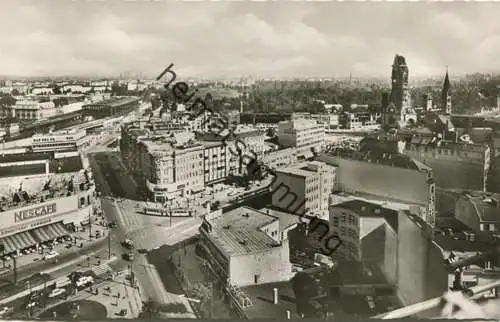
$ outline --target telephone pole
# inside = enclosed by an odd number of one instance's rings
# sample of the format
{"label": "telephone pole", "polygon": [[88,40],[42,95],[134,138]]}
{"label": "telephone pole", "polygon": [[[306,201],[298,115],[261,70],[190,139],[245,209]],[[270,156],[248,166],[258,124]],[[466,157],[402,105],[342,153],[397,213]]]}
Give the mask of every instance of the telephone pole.
{"label": "telephone pole", "polygon": [[108,260],[110,260],[111,256],[111,231],[109,227],[109,223],[108,225],[108,232],[107,230],[108,236]]}

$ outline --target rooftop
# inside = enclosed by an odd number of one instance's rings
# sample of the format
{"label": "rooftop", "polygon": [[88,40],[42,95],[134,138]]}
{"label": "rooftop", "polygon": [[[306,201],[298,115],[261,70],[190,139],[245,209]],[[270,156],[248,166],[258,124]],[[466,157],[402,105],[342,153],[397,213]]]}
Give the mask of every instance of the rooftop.
{"label": "rooftop", "polygon": [[215,218],[208,220],[212,227],[211,235],[214,242],[223,250],[231,256],[235,256],[262,252],[274,247],[281,245],[263,231],[259,229],[278,220],[278,218],[248,207],[239,207]]}
{"label": "rooftop", "polygon": [[272,216],[279,218],[279,225],[280,231],[283,231],[299,223],[299,216],[279,210],[267,208],[264,208],[259,211],[261,211],[267,213]]}
{"label": "rooftop", "polygon": [[347,159],[384,165],[402,168],[412,169],[423,172],[433,171],[432,169],[424,164],[414,159],[412,159],[407,156],[398,154],[380,153],[373,151],[363,152],[338,149],[337,151],[328,153],[321,154],[316,160],[325,162],[339,167],[339,161],[337,158]]}
{"label": "rooftop", "polygon": [[297,164],[277,170],[278,173],[285,173],[299,176],[306,177],[311,176],[317,173],[322,166],[326,166],[326,162],[313,161],[311,162],[305,162]]}
{"label": "rooftop", "polygon": [[350,210],[356,213],[361,217],[384,218],[389,225],[394,229],[397,230],[398,224],[398,211],[382,207],[380,204],[370,202],[358,199],[355,199],[347,201],[334,205],[334,207],[338,207]]}
{"label": "rooftop", "polygon": [[292,127],[297,130],[307,129],[317,127],[323,127],[323,125],[318,123],[316,120],[299,118],[300,119],[293,119],[279,122],[279,125],[287,126],[288,127]]}
{"label": "rooftop", "polygon": [[57,198],[65,196],[72,192],[85,191],[92,185],[92,180],[88,181],[84,171],[77,173],[52,174],[48,176],[38,177],[15,177],[8,180],[0,181],[0,211],[4,211],[19,207],[25,206],[31,204],[36,204],[52,198]]}
{"label": "rooftop", "polygon": [[[290,310],[292,320],[298,318],[296,311],[295,296],[290,282],[281,282],[279,283],[272,283],[248,286],[240,289],[245,292],[252,302],[253,306],[246,308],[244,312],[249,319],[261,319],[265,318],[267,319],[286,320],[286,310]],[[273,289],[278,288],[278,304],[273,304]]]}
{"label": "rooftop", "polygon": [[140,98],[134,97],[122,97],[118,98],[113,98],[107,99],[100,101],[87,104],[82,107],[93,105],[106,105],[110,107],[119,107],[119,106],[134,102],[138,102]]}

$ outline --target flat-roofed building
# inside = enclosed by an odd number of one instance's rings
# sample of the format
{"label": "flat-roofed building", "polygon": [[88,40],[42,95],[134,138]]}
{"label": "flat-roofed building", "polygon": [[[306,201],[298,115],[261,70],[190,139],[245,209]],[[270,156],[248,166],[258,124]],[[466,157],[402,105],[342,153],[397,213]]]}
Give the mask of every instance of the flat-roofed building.
{"label": "flat-roofed building", "polygon": [[118,98],[113,98],[92,103],[88,104],[82,106],[83,111],[85,116],[90,116],[96,118],[102,118],[112,116],[117,116],[124,115],[139,107],[139,98],[135,97],[122,97]]}
{"label": "flat-roofed building", "polygon": [[76,130],[64,130],[60,131],[54,132],[44,134],[40,133],[32,136],[32,148],[33,152],[52,152],[73,151],[77,151],[81,146],[86,135],[86,132],[83,130],[78,131]]}
{"label": "flat-roofed building", "polygon": [[204,217],[200,230],[200,245],[206,254],[206,259],[212,270],[221,280],[231,285],[239,287],[252,285],[286,281],[292,277],[292,267],[289,258],[290,254],[287,234],[281,234],[287,230],[290,222],[270,213],[263,212],[247,207],[241,207],[225,213],[220,212],[214,212]]}
{"label": "flat-roofed building", "polygon": [[333,192],[335,181],[336,168],[325,163],[316,161],[299,163],[285,168],[275,170],[276,179],[275,177],[271,185],[272,192],[272,202],[273,206],[298,215],[306,213],[322,213],[328,211],[328,202],[330,194]]}
{"label": "flat-roofed building", "polygon": [[279,143],[284,147],[294,147],[298,149],[300,153],[304,153],[307,154],[306,158],[313,156],[313,152],[320,152],[325,143],[325,128],[323,124],[319,124],[316,120],[298,119],[292,119],[292,120],[280,122],[279,125],[278,135]]}

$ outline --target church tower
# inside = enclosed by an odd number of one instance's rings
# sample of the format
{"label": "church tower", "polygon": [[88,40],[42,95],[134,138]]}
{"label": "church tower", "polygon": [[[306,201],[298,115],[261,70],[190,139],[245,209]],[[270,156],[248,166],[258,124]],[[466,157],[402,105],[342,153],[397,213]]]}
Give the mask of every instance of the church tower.
{"label": "church tower", "polygon": [[445,112],[448,115],[452,114],[452,105],[450,91],[450,84],[448,70],[447,68],[442,90],[441,97],[441,107]]}

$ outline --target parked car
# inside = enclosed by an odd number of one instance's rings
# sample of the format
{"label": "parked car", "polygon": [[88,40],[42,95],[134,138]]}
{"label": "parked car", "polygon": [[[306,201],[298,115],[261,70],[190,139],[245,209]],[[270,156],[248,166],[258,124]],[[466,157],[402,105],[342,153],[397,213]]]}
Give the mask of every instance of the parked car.
{"label": "parked car", "polygon": [[55,251],[51,251],[45,255],[44,258],[46,260],[54,258],[58,256],[59,254],[59,253]]}
{"label": "parked car", "polygon": [[12,307],[2,307],[4,308],[0,309],[0,317],[1,317],[5,316],[14,312],[14,308]]}
{"label": "parked car", "polygon": [[65,289],[57,288],[53,290],[49,293],[48,297],[51,298],[53,298],[61,295],[67,292],[66,291]]}

